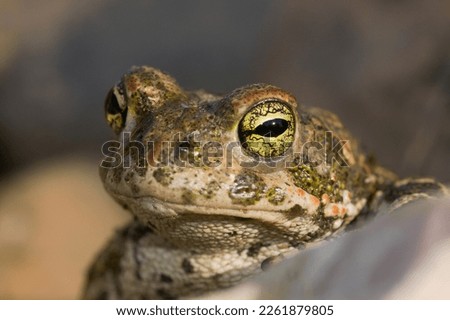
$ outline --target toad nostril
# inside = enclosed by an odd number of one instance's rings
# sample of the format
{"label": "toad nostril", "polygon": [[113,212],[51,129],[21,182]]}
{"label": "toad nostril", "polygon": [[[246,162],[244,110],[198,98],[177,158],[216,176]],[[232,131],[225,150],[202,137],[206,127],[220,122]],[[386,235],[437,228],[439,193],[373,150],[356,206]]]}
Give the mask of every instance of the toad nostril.
{"label": "toad nostril", "polygon": [[176,148],[179,149],[188,149],[192,146],[191,145],[188,141],[179,141],[181,142],[177,142]]}

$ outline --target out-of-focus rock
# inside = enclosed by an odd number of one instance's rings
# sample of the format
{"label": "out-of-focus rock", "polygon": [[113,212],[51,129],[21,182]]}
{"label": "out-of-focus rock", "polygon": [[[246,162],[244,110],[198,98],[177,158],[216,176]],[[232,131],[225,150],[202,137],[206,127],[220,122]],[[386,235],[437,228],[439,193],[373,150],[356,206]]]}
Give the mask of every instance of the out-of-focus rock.
{"label": "out-of-focus rock", "polygon": [[106,194],[99,179],[95,161],[67,159],[56,159],[44,165],[32,167],[7,181],[2,181],[0,188],[0,298],[7,299],[74,299],[80,296],[81,287],[89,264],[108,238],[112,236],[114,228],[122,224],[128,219],[128,215]]}

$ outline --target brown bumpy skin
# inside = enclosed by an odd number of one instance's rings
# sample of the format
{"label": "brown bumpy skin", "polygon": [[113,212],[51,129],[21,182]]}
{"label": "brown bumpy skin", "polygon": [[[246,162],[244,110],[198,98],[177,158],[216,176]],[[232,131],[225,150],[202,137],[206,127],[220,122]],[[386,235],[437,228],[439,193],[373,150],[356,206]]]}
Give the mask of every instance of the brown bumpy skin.
{"label": "brown bumpy skin", "polygon": [[107,96],[105,108],[106,119],[118,136],[117,144],[104,147],[105,158],[100,167],[100,175],[106,189],[117,202],[130,210],[135,220],[116,233],[99,255],[90,269],[84,294],[85,299],[170,299],[188,297],[231,286],[257,273],[281,257],[292,254],[310,244],[340,233],[359,216],[370,216],[383,203],[389,203],[394,208],[421,196],[428,196],[429,190],[442,191],[443,187],[432,180],[396,181],[395,175],[367,160],[353,138],[334,114],[317,108],[307,108],[299,104],[291,94],[271,85],[259,84],[242,87],[224,96],[218,96],[201,91],[186,92],[169,75],[150,67],[137,67],[128,72]]}

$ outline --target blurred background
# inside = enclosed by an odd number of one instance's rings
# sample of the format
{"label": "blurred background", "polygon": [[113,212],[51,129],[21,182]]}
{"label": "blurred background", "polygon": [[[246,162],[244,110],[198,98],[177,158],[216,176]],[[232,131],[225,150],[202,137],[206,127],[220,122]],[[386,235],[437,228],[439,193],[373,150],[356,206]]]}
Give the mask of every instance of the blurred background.
{"label": "blurred background", "polygon": [[113,136],[103,118],[103,100],[110,87],[133,65],[150,64],[171,74],[187,89],[203,88],[211,92],[224,93],[243,85],[256,82],[267,82],[291,91],[303,104],[320,106],[336,112],[369,153],[375,154],[379,162],[402,176],[433,176],[444,182],[450,181],[449,159],[450,155],[450,1],[429,0],[389,1],[271,1],[267,0],[197,1],[39,0],[0,0],[0,299],[71,299],[79,297],[85,270],[115,228],[130,217],[103,192],[96,168],[101,157],[100,145]]}

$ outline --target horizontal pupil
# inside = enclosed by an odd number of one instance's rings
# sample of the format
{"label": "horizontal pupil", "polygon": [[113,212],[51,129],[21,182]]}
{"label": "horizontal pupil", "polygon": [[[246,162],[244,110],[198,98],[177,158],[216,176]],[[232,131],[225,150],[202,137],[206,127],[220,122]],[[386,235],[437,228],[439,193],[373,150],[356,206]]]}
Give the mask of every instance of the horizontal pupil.
{"label": "horizontal pupil", "polygon": [[121,113],[122,111],[115,95],[111,92],[107,100],[106,104],[108,113],[113,114]]}
{"label": "horizontal pupil", "polygon": [[268,137],[276,137],[280,135],[286,131],[289,125],[288,121],[285,120],[285,119],[277,118],[276,119],[272,119],[264,122],[257,127],[253,132],[255,134]]}

